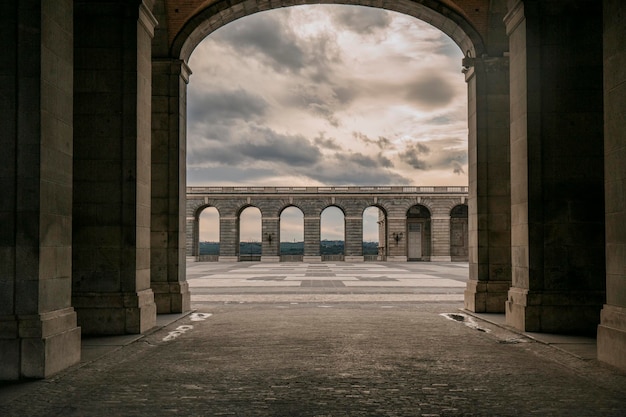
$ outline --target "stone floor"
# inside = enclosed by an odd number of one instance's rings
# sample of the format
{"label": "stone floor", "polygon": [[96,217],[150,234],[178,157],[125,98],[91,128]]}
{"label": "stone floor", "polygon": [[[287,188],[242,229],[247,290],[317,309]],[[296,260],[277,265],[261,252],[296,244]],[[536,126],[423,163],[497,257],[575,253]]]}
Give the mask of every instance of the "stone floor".
{"label": "stone floor", "polygon": [[503,326],[500,315],[472,315],[460,310],[467,269],[466,264],[265,264],[257,263],[223,264],[189,263],[188,273],[194,312],[187,315],[159,316],[159,326],[148,335],[84,340],[82,363],[47,380],[0,385],[0,416],[474,416],[626,416],[626,374],[596,362],[594,339],[516,333]]}

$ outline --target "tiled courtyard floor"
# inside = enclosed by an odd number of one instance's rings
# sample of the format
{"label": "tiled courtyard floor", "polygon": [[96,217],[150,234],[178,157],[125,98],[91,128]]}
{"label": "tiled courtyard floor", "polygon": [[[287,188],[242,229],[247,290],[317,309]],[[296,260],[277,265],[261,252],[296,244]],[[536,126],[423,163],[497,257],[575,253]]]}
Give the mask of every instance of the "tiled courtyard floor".
{"label": "tiled courtyard floor", "polygon": [[[105,339],[87,345],[84,351],[91,359],[48,380],[0,386],[0,416],[405,416],[626,416],[626,374],[606,367],[586,355],[568,352],[566,340],[557,337],[548,345],[491,323],[459,311],[468,268],[463,264],[241,264],[189,264],[188,272],[194,312],[128,344],[122,337],[106,345]],[[578,339],[576,346],[590,342]]]}

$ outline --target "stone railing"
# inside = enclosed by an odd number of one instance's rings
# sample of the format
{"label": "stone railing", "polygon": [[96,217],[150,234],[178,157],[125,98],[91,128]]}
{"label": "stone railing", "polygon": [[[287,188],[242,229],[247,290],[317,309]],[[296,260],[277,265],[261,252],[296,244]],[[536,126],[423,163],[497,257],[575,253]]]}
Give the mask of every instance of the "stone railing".
{"label": "stone railing", "polygon": [[468,194],[468,186],[331,186],[309,187],[261,187],[251,186],[247,187],[243,186],[191,186],[186,188],[187,195],[200,194],[308,194],[346,193],[367,194],[371,193],[380,194],[419,193],[430,194]]}

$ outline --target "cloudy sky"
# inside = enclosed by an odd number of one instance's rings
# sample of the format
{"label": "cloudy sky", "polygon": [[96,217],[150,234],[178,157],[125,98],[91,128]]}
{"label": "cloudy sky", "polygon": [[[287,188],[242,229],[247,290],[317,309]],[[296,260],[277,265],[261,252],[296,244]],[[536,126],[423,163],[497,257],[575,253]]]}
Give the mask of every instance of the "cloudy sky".
{"label": "cloudy sky", "polygon": [[383,10],[356,6],[317,5],[291,7],[259,13],[232,22],[208,36],[193,53],[189,63],[193,72],[188,90],[188,185],[314,186],[321,185],[467,185],[467,92],[461,68],[462,53],[450,39],[437,29],[412,17]]}

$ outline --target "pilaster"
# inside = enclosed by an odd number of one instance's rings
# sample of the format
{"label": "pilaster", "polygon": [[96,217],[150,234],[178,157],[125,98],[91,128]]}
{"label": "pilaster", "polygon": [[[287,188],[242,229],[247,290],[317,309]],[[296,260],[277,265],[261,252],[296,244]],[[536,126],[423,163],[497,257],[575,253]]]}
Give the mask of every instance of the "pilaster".
{"label": "pilaster", "polygon": [[[73,282],[73,302],[78,313],[78,321],[86,334],[107,334],[140,333],[155,326],[156,306],[150,285],[151,153],[151,86],[152,82],[151,43],[155,21],[148,8],[142,5],[113,1],[75,1],[75,24],[74,133],[73,255],[72,260]],[[103,64],[102,57],[108,55],[121,57]]]}
{"label": "pilaster", "polygon": [[465,293],[465,308],[475,312],[502,313],[511,281],[510,204],[509,108],[509,56],[484,56],[478,58],[466,57],[463,61],[465,75],[468,86],[469,160],[470,169],[468,207],[469,207],[468,228],[470,276]]}
{"label": "pilaster", "polygon": [[434,262],[451,262],[450,249],[450,216],[444,216],[440,215],[431,217],[432,239],[432,250],[430,260]]}
{"label": "pilaster", "polygon": [[262,251],[261,262],[280,262],[280,217],[272,217],[262,216]]}
{"label": "pilaster", "polygon": [[347,216],[344,218],[345,222],[345,243],[344,260],[350,262],[358,262],[363,261],[363,220],[362,216]]}
{"label": "pilaster", "polygon": [[602,33],[601,3],[587,0],[542,2],[537,0],[527,0],[513,4],[505,20],[510,41],[511,73],[510,77],[511,105],[511,210],[512,284],[506,304],[506,322],[521,330],[560,333],[595,333],[605,292],[603,176]]}
{"label": "pilaster", "polygon": [[626,95],[626,54],[623,41],[626,37],[626,3],[619,0],[604,0],[603,4],[604,28],[603,42],[604,46],[604,145],[605,177],[604,181],[605,199],[606,255],[606,281],[607,297],[601,313],[601,321],[597,331],[597,345],[598,359],[626,371],[626,227],[626,169],[626,107],[623,102]]}
{"label": "pilaster", "polygon": [[407,235],[406,216],[402,217],[393,217],[389,216],[387,219],[387,237],[386,241],[388,242],[387,259],[388,261],[397,262],[407,262]]}
{"label": "pilaster", "polygon": [[220,216],[220,247],[219,262],[234,262],[238,261],[239,248],[238,235],[239,237],[238,218],[234,216]]}
{"label": "pilaster", "polygon": [[[185,227],[187,222],[185,198],[186,176],[186,90],[191,70],[183,61],[175,59],[152,59],[152,130],[151,165],[151,246],[150,259],[151,287],[154,293],[158,313],[179,313],[190,309],[190,295],[186,278],[186,242]],[[198,239],[193,242],[192,249],[199,256]],[[196,235],[200,232],[192,226],[189,232]]]}
{"label": "pilaster", "polygon": [[72,164],[73,106],[72,94],[73,60],[73,3],[69,0],[50,2],[26,0],[0,3],[0,25],[4,30],[3,47],[0,51],[0,89],[2,137],[2,151],[0,155],[0,184],[3,196],[0,206],[0,350],[0,380],[17,380],[23,378],[45,378],[80,361],[81,330],[77,325],[77,316],[71,305]]}
{"label": "pilaster", "polygon": [[308,216],[305,212],[304,217],[304,249],[303,262],[317,262],[321,261],[320,244],[320,238],[321,229],[319,216]]}

